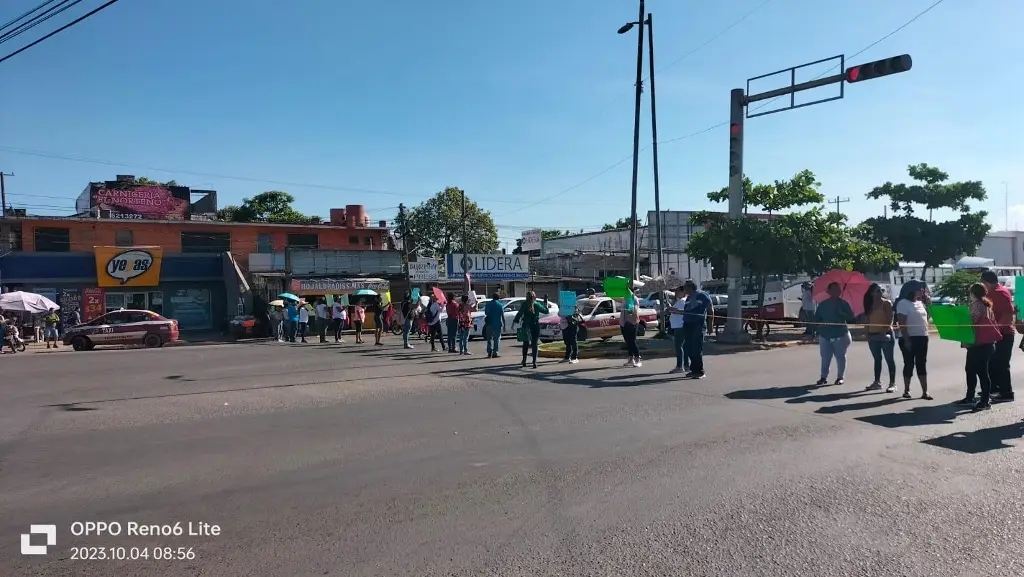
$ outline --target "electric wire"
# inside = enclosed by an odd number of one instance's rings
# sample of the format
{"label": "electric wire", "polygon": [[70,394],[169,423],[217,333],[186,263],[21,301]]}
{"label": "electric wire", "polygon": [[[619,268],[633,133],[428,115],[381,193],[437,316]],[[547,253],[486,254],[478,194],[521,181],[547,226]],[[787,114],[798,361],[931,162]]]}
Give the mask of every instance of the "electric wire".
{"label": "electric wire", "polygon": [[0,31],[5,30],[30,16],[34,13],[59,0],[47,0],[19,16],[0,26]]}
{"label": "electric wire", "polygon": [[[577,189],[614,169],[632,159],[632,154],[623,158],[606,168],[579,183],[529,205],[508,211],[496,216],[504,216],[542,204]],[[876,46],[909,26],[926,14],[944,2],[946,0],[936,0],[935,2],[921,11],[892,31],[859,50],[849,57],[855,57]],[[729,121],[728,120],[682,136],[659,141],[658,145],[670,144],[698,136],[728,125]],[[779,98],[766,101],[760,105],[753,108],[753,110],[760,110]],[[646,151],[651,146],[645,146],[640,149],[640,152]],[[824,76],[827,72],[818,77]]]}
{"label": "electric wire", "polygon": [[24,23],[20,24],[17,28],[0,35],[0,44],[8,41],[28,31],[71,8],[80,3],[83,0],[62,0],[60,4],[51,8],[45,12]]}
{"label": "electric wire", "polygon": [[108,0],[107,2],[93,10],[36,40],[23,47],[8,54],[0,59],[0,64],[26,51],[31,48],[85,20],[120,1],[118,0]]}

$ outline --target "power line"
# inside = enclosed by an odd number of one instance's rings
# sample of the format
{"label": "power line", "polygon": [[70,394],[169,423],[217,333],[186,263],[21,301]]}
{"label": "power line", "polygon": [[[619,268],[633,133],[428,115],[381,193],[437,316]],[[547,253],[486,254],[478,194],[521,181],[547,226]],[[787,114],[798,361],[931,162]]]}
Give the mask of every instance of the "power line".
{"label": "power line", "polygon": [[[854,58],[862,54],[903,30],[944,2],[946,0],[936,0],[936,1],[887,34],[876,40],[860,50],[846,57],[848,58]],[[659,141],[659,144],[665,144],[687,139],[713,130],[728,125],[729,121],[725,121],[704,129],[687,135],[666,140],[667,141]],[[772,103],[788,96],[781,96],[763,102],[752,108],[754,111],[762,109],[766,107]],[[834,66],[814,78],[819,79],[833,72],[839,66]]]}
{"label": "power line", "polygon": [[30,16],[34,13],[59,0],[47,0],[19,16],[6,23],[0,27],[0,31],[3,31]]}
{"label": "power line", "polygon": [[83,0],[61,0],[61,3],[38,15],[26,22],[21,24],[16,28],[0,36],[0,43],[6,42],[26,32],[71,8],[80,3]]}
{"label": "power line", "polygon": [[[708,39],[688,51],[666,65],[661,66],[656,69],[655,73],[661,72],[678,64],[684,60],[698,52],[722,37],[772,1],[773,0],[765,0],[744,14]],[[627,95],[624,92],[611,103],[615,104]],[[644,76],[642,81],[646,82],[650,77]],[[630,91],[629,95],[634,94]]]}
{"label": "power line", "polygon": [[[632,158],[631,154],[579,183],[550,196],[529,205],[496,216],[502,216],[539,205],[572,191],[611,171]],[[944,2],[946,0],[937,0],[932,4],[924,9],[892,31],[850,56],[855,57],[876,46],[904,29],[929,12]],[[658,142],[659,145],[667,144],[695,137],[725,126],[729,124],[728,120],[682,136],[663,140]],[[761,105],[754,108],[755,111],[779,99],[773,99],[765,102]],[[640,152],[646,151],[650,147],[643,147]],[[822,74],[819,78],[826,75]]]}
{"label": "power line", "polygon": [[65,25],[21,48],[7,55],[0,59],[0,64],[35,46],[69,28],[81,22],[118,2],[120,0],[109,0],[109,1],[93,10]]}
{"label": "power line", "polygon": [[[161,167],[62,154],[0,145],[0,151],[21,155],[125,168],[142,171],[239,181],[287,187],[307,188],[346,192],[354,192],[378,195],[421,198],[433,194],[399,192],[386,190],[329,185],[310,183],[263,179],[236,175],[202,172],[181,169]],[[528,204],[533,201],[478,198],[474,202],[481,203]],[[565,203],[570,206],[577,203]]]}

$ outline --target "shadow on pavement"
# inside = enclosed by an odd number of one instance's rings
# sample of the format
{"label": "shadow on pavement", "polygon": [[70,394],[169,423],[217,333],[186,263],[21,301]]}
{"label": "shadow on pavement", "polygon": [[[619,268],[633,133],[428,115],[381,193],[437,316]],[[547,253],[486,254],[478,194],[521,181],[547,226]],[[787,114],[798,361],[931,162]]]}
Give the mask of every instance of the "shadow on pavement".
{"label": "shadow on pavement", "polygon": [[922,441],[925,444],[970,454],[976,454],[999,449],[1011,448],[1015,446],[1004,442],[1010,440],[1020,440],[1024,434],[1024,423],[1014,423],[1012,424],[969,432],[960,432]]}
{"label": "shadow on pavement", "polygon": [[811,384],[805,385],[782,387],[772,387],[760,389],[740,390],[727,393],[724,396],[733,400],[768,400],[789,399],[792,401],[809,393],[820,388],[819,386]]}
{"label": "shadow on pavement", "polygon": [[907,400],[897,396],[890,395],[883,398],[864,402],[843,404],[831,405],[818,408],[815,412],[819,414],[837,414],[850,411],[868,410],[902,402]]}
{"label": "shadow on pavement", "polygon": [[871,394],[863,390],[858,391],[841,392],[817,395],[803,396],[788,399],[786,403],[806,403],[810,402],[825,403],[845,400],[857,398]]}
{"label": "shadow on pavement", "polygon": [[943,405],[921,406],[915,407],[909,411],[876,415],[871,415],[855,418],[858,420],[870,424],[890,428],[895,428],[944,424],[952,424],[957,416],[966,412],[970,412],[970,408],[953,404],[941,404]]}
{"label": "shadow on pavement", "polygon": [[627,388],[679,381],[682,377],[667,378],[663,376],[655,376],[656,378],[643,378],[649,376],[644,374],[626,375],[617,375],[601,378],[590,378],[578,376],[582,373],[608,370],[608,367],[577,368],[554,371],[547,371],[539,369],[523,368],[518,363],[510,365],[492,365],[460,368],[434,373],[440,375],[464,377],[491,375],[497,374],[556,384],[568,384],[596,388]]}

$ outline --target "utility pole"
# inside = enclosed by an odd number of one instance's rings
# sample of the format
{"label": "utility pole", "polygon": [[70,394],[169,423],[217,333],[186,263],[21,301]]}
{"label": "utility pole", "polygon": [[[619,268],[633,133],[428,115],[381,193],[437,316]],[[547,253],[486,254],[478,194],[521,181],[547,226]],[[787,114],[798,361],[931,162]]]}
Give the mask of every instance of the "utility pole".
{"label": "utility pole", "polygon": [[[743,159],[744,119],[767,115],[844,98],[846,84],[852,84],[909,71],[913,64],[911,56],[905,54],[848,68],[845,64],[845,54],[783,69],[769,74],[748,78],[746,88],[735,88],[730,91],[730,139],[728,213],[730,219],[744,218]],[[726,328],[719,341],[729,343],[740,343],[749,341],[750,337],[743,329],[742,306],[741,307],[743,263],[740,254],[728,254],[727,275],[729,280],[727,321]],[[796,82],[797,70],[837,60],[840,73],[800,83]],[[795,93],[834,84],[840,85],[838,95],[796,104]],[[788,75],[789,84],[780,88],[750,95],[751,82],[781,74]],[[788,106],[757,113],[748,106],[756,102],[776,100],[782,97],[790,97]]]}
{"label": "utility pole", "polygon": [[410,292],[412,288],[411,283],[409,240],[408,229],[406,217],[406,210],[403,202],[399,204],[399,233],[402,241],[405,264],[406,279]]}
{"label": "utility pole", "polygon": [[841,198],[838,194],[835,199],[829,202],[829,204],[835,204],[836,208],[835,210],[836,214],[841,214],[840,208],[840,204],[850,202],[850,198]]}
{"label": "utility pole", "polygon": [[12,173],[5,173],[0,170],[0,216],[6,217],[8,204],[7,203],[6,195],[5,176],[16,176]]}
{"label": "utility pole", "polygon": [[[641,109],[644,36],[642,26],[638,31],[638,39],[636,69],[634,120],[633,151],[632,168],[630,228],[630,289],[632,290],[633,280],[637,278],[638,274],[637,219],[637,198]],[[644,0],[639,0],[639,15],[636,23],[643,23],[645,15],[645,9]]]}
{"label": "utility pole", "polygon": [[463,250],[462,267],[464,272],[463,277],[463,295],[468,295],[470,291],[470,275],[468,261],[468,241],[466,217],[466,198],[465,191],[462,189],[462,204],[461,208],[462,232],[462,246]]}
{"label": "utility pole", "polygon": [[[646,22],[648,37],[648,53],[652,134],[653,172],[655,211],[655,231],[657,258],[657,273],[664,283],[662,235],[660,202],[659,165],[657,127],[654,54],[653,27],[653,15],[648,12]],[[658,321],[659,335],[665,335],[664,317],[666,301],[663,291],[659,301]]]}

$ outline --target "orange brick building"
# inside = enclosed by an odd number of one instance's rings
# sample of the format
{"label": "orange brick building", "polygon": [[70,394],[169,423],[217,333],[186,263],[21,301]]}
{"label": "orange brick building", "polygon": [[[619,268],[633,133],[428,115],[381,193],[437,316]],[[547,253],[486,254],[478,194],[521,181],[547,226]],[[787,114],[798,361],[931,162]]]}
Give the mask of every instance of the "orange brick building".
{"label": "orange brick building", "polygon": [[[316,225],[301,225],[178,220],[119,220],[91,218],[6,217],[5,221],[11,250],[30,252],[91,252],[95,246],[160,246],[168,254],[230,252],[243,269],[248,269],[248,254],[282,252],[289,248],[329,250],[389,250],[389,234],[384,220],[376,227],[369,226],[360,206],[350,206],[345,210],[333,209],[330,214],[335,222]],[[346,213],[355,215],[350,220]]]}

